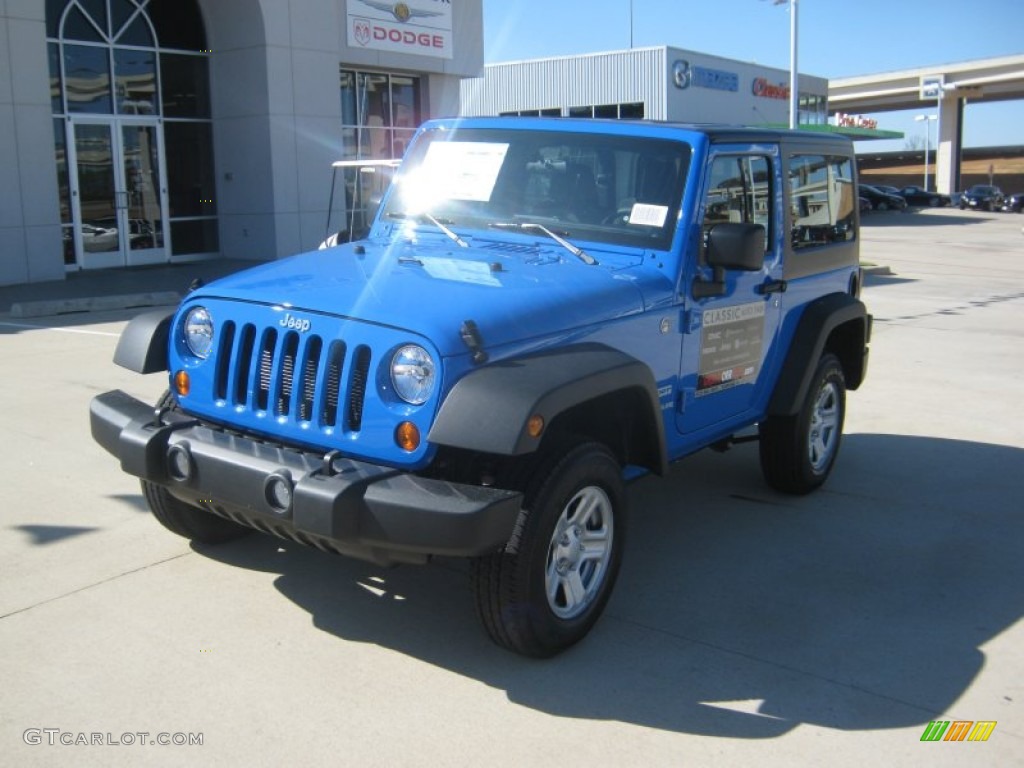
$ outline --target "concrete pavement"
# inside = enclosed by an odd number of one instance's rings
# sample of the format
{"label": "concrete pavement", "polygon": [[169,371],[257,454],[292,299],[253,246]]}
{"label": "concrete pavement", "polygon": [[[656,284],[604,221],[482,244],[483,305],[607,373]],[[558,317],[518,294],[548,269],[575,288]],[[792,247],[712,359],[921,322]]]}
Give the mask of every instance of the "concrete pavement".
{"label": "concrete pavement", "polygon": [[[0,525],[0,763],[14,765],[342,764],[363,766],[588,763],[611,765],[1024,765],[1024,516],[1024,430],[1020,382],[1024,376],[1024,246],[1019,217],[951,210],[865,218],[863,258],[891,266],[893,275],[872,275],[863,292],[876,320],[868,382],[848,399],[847,433],[835,473],[822,491],[799,499],[772,493],[761,482],[754,445],[739,446],[723,456],[705,451],[678,464],[667,479],[646,478],[630,487],[631,514],[623,570],[608,610],[590,637],[568,653],[546,663],[521,659],[493,647],[476,624],[465,565],[457,560],[387,571],[256,535],[221,548],[195,548],[162,529],[146,511],[137,486],[88,436],[87,404],[95,393],[117,387],[154,401],[166,384],[161,376],[139,377],[112,366],[111,355],[129,310],[20,320],[0,313],[0,369],[11,394],[0,400],[0,459],[9,498]],[[992,720],[998,725],[985,743],[921,743],[920,737],[931,720]],[[160,736],[202,735],[202,745],[149,744]]]}

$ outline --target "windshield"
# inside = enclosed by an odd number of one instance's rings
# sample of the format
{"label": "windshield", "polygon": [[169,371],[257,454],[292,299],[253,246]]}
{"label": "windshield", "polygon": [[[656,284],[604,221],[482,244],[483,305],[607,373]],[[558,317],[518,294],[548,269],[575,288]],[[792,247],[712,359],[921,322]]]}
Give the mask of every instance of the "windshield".
{"label": "windshield", "polygon": [[674,233],[691,151],[687,143],[638,137],[500,129],[436,130],[422,135],[407,155],[383,216],[418,221],[426,213],[455,230],[499,228],[536,234],[540,229],[515,225],[540,224],[562,238],[668,250]]}

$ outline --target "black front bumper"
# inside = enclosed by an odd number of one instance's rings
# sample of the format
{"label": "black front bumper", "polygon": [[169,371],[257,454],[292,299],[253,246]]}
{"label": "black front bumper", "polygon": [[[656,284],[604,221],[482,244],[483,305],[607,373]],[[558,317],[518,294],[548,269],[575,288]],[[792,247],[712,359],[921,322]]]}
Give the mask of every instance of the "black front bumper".
{"label": "black front bumper", "polygon": [[[511,536],[522,502],[521,493],[436,480],[369,463],[293,449],[215,428],[175,411],[156,412],[154,408],[116,389],[94,398],[89,409],[93,439],[120,460],[123,471],[167,488],[173,496],[197,507],[242,524],[314,547],[377,562],[421,562],[431,555],[476,556],[500,550]],[[273,486],[283,484],[290,490],[290,503],[284,508]]]}

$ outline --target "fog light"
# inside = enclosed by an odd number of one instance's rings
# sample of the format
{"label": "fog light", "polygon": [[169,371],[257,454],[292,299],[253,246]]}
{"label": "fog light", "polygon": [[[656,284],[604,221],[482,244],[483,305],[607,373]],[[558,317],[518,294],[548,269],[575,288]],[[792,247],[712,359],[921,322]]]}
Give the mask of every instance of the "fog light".
{"label": "fog light", "polygon": [[395,433],[395,439],[398,446],[408,452],[413,452],[420,446],[420,433],[416,425],[411,422],[406,421],[399,424]]}
{"label": "fog light", "polygon": [[179,371],[175,374],[174,379],[175,389],[180,396],[188,396],[190,389],[190,377],[186,371]]}
{"label": "fog light", "polygon": [[183,481],[187,480],[191,477],[193,470],[193,463],[188,449],[185,444],[177,444],[170,447],[167,455],[168,471],[172,478],[176,480]]}
{"label": "fog light", "polygon": [[266,480],[264,486],[264,495],[269,506],[276,512],[283,515],[290,509],[293,498],[292,483],[289,475],[283,472],[270,475]]}

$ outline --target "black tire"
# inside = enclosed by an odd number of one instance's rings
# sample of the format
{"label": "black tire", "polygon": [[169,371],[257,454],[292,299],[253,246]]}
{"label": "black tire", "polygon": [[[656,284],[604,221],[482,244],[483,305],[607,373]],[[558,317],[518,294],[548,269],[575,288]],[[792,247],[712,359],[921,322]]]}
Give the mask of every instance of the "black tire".
{"label": "black tire", "polygon": [[624,542],[625,491],[619,464],[605,447],[595,442],[576,442],[543,452],[526,487],[524,510],[507,551],[473,560],[472,577],[478,615],[494,643],[522,655],[541,658],[552,656],[580,641],[598,620],[613,589],[619,569]]}
{"label": "black tire", "polygon": [[[250,529],[188,504],[171,495],[165,487],[145,480],[140,480],[143,494],[151,513],[163,526],[172,532],[196,542],[207,544],[219,544],[239,538],[249,533]],[[168,390],[157,403],[158,408],[175,408],[176,402]]]}
{"label": "black tire", "polygon": [[889,207],[887,203],[883,201],[879,201],[876,206],[876,210],[883,211],[887,211]]}
{"label": "black tire", "polygon": [[763,475],[768,484],[779,491],[795,494],[806,494],[822,485],[830,473],[840,448],[845,411],[845,380],[839,360],[833,354],[826,354],[820,359],[805,400],[797,414],[789,417],[770,417],[760,424],[760,459]]}
{"label": "black tire", "polygon": [[929,199],[929,206],[932,207],[938,207],[940,203],[939,199],[937,197],[933,197]]}

